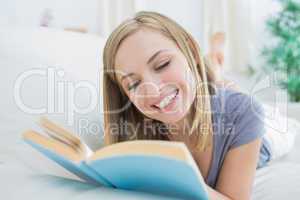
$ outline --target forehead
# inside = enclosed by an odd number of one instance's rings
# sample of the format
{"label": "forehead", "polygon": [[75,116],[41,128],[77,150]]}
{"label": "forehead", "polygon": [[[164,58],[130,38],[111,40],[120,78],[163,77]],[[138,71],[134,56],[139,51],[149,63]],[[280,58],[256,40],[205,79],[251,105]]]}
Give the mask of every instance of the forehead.
{"label": "forehead", "polygon": [[139,67],[146,65],[149,58],[155,53],[160,50],[169,50],[174,51],[178,50],[176,44],[171,40],[159,32],[158,31],[144,28],[142,28],[136,32],[126,38],[121,44],[117,52],[116,56],[115,65],[115,69],[123,72],[127,72],[131,68],[138,66]]}

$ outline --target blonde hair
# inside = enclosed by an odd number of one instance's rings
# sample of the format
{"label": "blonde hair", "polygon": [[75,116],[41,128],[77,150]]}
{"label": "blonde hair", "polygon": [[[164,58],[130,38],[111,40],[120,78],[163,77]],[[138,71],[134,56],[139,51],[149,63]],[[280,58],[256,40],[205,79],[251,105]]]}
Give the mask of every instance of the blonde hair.
{"label": "blonde hair", "polygon": [[[147,118],[132,104],[128,106],[129,99],[118,82],[114,71],[116,54],[120,45],[125,38],[134,33],[142,27],[156,30],[176,43],[178,47],[187,59],[189,67],[195,76],[197,86],[202,85],[196,88],[196,97],[191,107],[192,117],[190,122],[192,126],[189,134],[196,133],[202,133],[197,135],[196,148],[202,151],[210,144],[213,132],[210,99],[210,95],[214,92],[214,88],[208,85],[214,81],[214,75],[201,56],[200,49],[193,37],[188,33],[176,22],[165,16],[155,12],[150,12],[142,11],[135,14],[134,17],[126,20],[122,23],[112,32],[107,41],[104,49],[103,58],[103,65],[104,69],[103,78],[104,128],[105,130],[104,143],[107,145],[128,140],[146,139],[169,140],[164,134],[152,133],[158,129],[157,125],[165,128],[163,123],[152,119],[151,123],[156,125],[154,129],[147,130],[142,126]],[[112,125],[119,124],[123,120],[134,127],[135,132],[132,130],[127,130],[126,135],[120,134],[120,128],[114,135]],[[116,113],[111,113],[119,109],[123,110]],[[126,111],[122,109],[127,106]],[[201,126],[205,126],[204,130]],[[192,109],[193,107],[198,109]]]}

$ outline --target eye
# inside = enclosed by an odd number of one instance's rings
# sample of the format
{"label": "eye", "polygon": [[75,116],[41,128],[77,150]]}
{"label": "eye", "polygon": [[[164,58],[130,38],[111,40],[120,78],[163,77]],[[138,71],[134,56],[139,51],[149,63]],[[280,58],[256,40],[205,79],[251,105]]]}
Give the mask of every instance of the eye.
{"label": "eye", "polygon": [[137,81],[135,82],[131,85],[128,86],[128,90],[131,91],[129,90],[134,89],[139,85],[140,81]]}
{"label": "eye", "polygon": [[166,67],[170,64],[170,60],[166,62],[154,69],[157,71],[158,71]]}

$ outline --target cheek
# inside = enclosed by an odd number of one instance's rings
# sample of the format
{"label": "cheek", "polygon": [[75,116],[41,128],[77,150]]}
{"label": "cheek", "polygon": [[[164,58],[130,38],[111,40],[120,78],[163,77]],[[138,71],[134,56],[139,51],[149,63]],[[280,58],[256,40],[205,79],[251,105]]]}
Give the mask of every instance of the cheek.
{"label": "cheek", "polygon": [[[187,69],[182,71],[176,75],[177,83],[180,89],[181,89],[182,101],[183,104],[182,105],[183,107],[190,106],[191,104],[194,100],[196,96],[196,80],[189,68]],[[175,78],[175,75],[174,76]]]}
{"label": "cheek", "polygon": [[177,70],[172,73],[169,74],[166,78],[166,80],[168,80],[170,84],[174,84],[178,87],[180,88],[186,93],[194,92],[196,87],[196,83],[194,75],[192,73],[189,68],[187,69],[181,70]]}
{"label": "cheek", "polygon": [[140,103],[139,102],[137,97],[136,99],[136,95],[131,94],[129,95],[129,99],[136,107],[140,107]]}
{"label": "cheek", "polygon": [[144,99],[142,94],[140,94],[134,93],[136,94],[131,94],[129,97],[130,101],[134,104],[137,109],[139,109],[143,114],[146,110],[145,103],[145,99]]}
{"label": "cheek", "polygon": [[190,85],[192,74],[187,61],[183,56],[177,56],[174,60],[172,64],[166,74],[164,74],[166,80],[168,80],[177,84],[180,84],[181,86],[185,85],[185,87],[189,87],[187,86]]}

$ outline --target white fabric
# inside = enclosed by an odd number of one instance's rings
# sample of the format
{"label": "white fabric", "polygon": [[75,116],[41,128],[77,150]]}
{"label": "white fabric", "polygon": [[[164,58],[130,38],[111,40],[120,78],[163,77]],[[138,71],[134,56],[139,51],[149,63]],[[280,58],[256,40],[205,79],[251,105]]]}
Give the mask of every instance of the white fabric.
{"label": "white fabric", "polygon": [[[70,199],[79,199],[77,200],[92,199],[122,200],[131,199],[168,199],[162,197],[153,195],[128,191],[103,188],[98,188],[68,179],[62,178],[59,176],[74,178],[71,174],[61,168],[53,162],[47,159],[42,155],[37,152],[28,145],[23,143],[18,136],[13,143],[9,144],[1,141],[0,156],[0,176],[1,198],[9,200],[25,199],[29,199],[33,200],[38,199],[55,199],[59,200]],[[295,200],[299,198],[300,176],[300,158],[299,154],[300,150],[300,138],[299,136],[293,149],[287,156],[283,157],[263,168],[257,170],[253,192],[253,200],[279,200],[286,199]],[[9,134],[16,134],[10,131],[11,127],[5,126],[1,126],[1,133],[6,132]]]}
{"label": "white fabric", "polygon": [[300,169],[300,163],[287,162],[279,161],[282,163],[270,164],[269,166],[259,169],[256,174],[255,181],[252,193],[252,200],[280,200],[284,199],[295,200],[299,199],[300,191],[299,193],[300,181],[300,175],[299,177]]}
{"label": "white fabric", "polygon": [[[5,95],[0,100],[1,106],[0,119],[1,123],[0,130],[1,139],[0,144],[0,177],[1,199],[15,200],[20,199],[79,199],[108,199],[116,200],[137,199],[168,199],[163,197],[148,194],[103,188],[97,188],[75,181],[54,176],[58,175],[74,179],[75,177],[37,152],[21,140],[21,133],[27,129],[34,126],[33,121],[38,116],[26,114],[16,106],[13,96],[13,84],[19,74],[26,70],[33,68],[44,68],[50,66],[63,66],[68,80],[78,81],[84,78],[96,83],[101,57],[101,50],[103,46],[103,39],[93,36],[43,29],[30,30],[12,29],[0,29],[0,63],[3,76],[1,77],[0,92]],[[253,193],[253,199],[268,199],[272,200],[289,198],[298,200],[300,183],[299,179],[300,169],[300,137],[296,137],[296,143],[289,154],[275,161],[268,166],[257,171]],[[44,85],[37,79],[25,85],[25,96],[30,105],[36,105],[44,100],[39,94]],[[99,142],[99,135],[87,135],[91,140],[89,144],[95,148],[99,147],[97,141]],[[95,124],[100,124],[98,113],[93,112],[83,116],[95,120]],[[52,115],[57,120],[66,121],[62,113]],[[77,130],[79,127],[69,127]]]}
{"label": "white fabric", "polygon": [[[12,200],[26,199],[37,200],[41,199],[46,200],[62,200],[71,199],[84,200],[88,199],[93,200],[101,199],[110,200],[130,200],[134,199],[145,200],[170,200],[170,198],[157,195],[132,191],[116,190],[111,188],[97,187],[82,182],[55,163],[47,159],[42,155],[20,140],[20,138],[16,138],[16,144],[11,147],[8,145],[0,149],[0,175],[1,199]],[[7,127],[1,127],[2,132]]]}
{"label": "white fabric", "polygon": [[[300,123],[293,119],[294,118],[289,118],[282,115],[280,113],[279,109],[277,108],[272,107],[266,104],[263,105],[266,115],[265,121],[266,133],[264,136],[268,141],[271,147],[272,155],[271,160],[274,160],[279,158],[285,155],[291,151],[294,145],[295,141],[296,135],[300,133]],[[270,112],[271,113],[273,113],[271,118]]]}
{"label": "white fabric", "polygon": [[257,200],[276,200],[287,199],[295,200],[299,199],[300,191],[299,193],[300,181],[300,154],[299,156],[300,148],[300,137],[296,137],[295,144],[289,153],[282,157],[274,160],[270,162],[267,166],[257,170],[252,195],[252,199]]}
{"label": "white fabric", "polygon": [[[101,138],[102,125],[102,83],[101,79],[102,75],[102,51],[105,40],[99,36],[88,34],[84,34],[44,28],[27,29],[16,27],[1,27],[0,32],[0,70],[1,78],[0,91],[3,96],[0,100],[1,111],[0,115],[1,127],[3,123],[7,129],[1,130],[0,134],[2,138],[0,144],[9,140],[13,142],[20,136],[21,132],[32,126],[39,115],[47,115],[52,118],[65,125],[84,138],[86,138],[93,148],[99,147],[99,138]],[[26,72],[31,72],[34,70],[39,70],[47,74],[42,76],[36,75],[31,75],[22,81],[19,89],[15,89],[17,80]],[[79,88],[74,91],[74,96],[69,93],[71,88],[83,83],[88,84],[94,92],[93,94],[89,88]],[[55,74],[54,84],[48,84],[48,76],[49,69],[53,70]],[[84,112],[73,112],[73,105],[78,105],[75,107],[90,107],[91,109]],[[46,110],[38,113],[28,112],[28,107],[35,108],[45,108]],[[64,90],[59,92],[58,87],[59,82],[64,86]],[[58,102],[65,107],[59,110],[59,106]],[[22,104],[18,104],[16,99],[20,99]],[[63,76],[58,75],[59,71],[63,72]],[[54,92],[49,96],[49,91]],[[91,102],[97,102],[93,106]],[[16,97],[20,94],[20,98]],[[25,110],[23,104],[25,104]]]}

